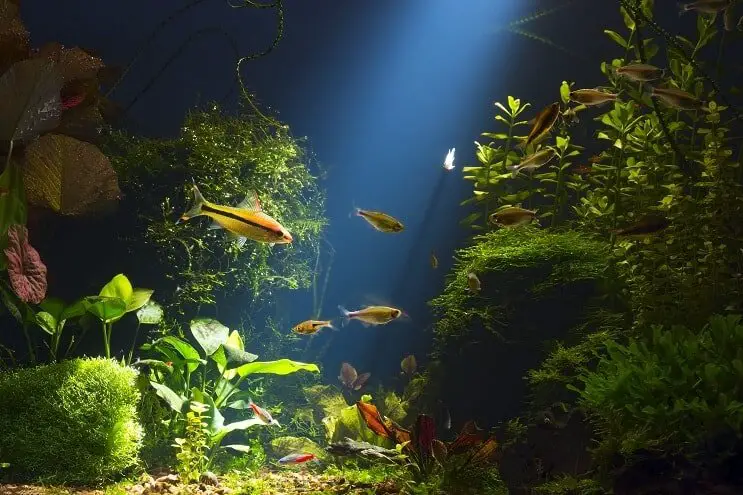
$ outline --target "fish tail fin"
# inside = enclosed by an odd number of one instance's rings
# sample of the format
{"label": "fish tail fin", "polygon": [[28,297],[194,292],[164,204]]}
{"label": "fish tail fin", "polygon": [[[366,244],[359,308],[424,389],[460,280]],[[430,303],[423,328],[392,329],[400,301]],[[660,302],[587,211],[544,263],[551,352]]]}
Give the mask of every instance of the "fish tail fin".
{"label": "fish tail fin", "polygon": [[178,222],[185,221],[202,214],[202,208],[206,202],[203,196],[200,192],[196,184],[194,182],[193,186],[193,201],[190,206],[188,210],[182,214]]}
{"label": "fish tail fin", "polygon": [[350,321],[350,312],[345,308],[341,305],[339,305],[338,308],[342,314],[343,315],[343,319],[341,323],[341,326],[346,326]]}
{"label": "fish tail fin", "polygon": [[328,328],[334,331],[339,331],[339,328],[338,328],[334,325],[332,321],[328,321],[327,326],[326,324],[327,328]]}
{"label": "fish tail fin", "polygon": [[355,202],[352,202],[352,208],[348,215],[348,218],[352,218],[353,216],[358,215],[359,209],[356,205]]}

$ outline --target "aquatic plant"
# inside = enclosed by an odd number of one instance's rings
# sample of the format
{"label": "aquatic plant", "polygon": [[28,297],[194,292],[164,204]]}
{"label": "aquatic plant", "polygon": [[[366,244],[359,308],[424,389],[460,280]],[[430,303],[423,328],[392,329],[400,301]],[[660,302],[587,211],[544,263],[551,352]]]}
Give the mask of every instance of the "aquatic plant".
{"label": "aquatic plant", "polygon": [[208,457],[206,456],[208,444],[208,424],[203,414],[209,409],[207,405],[193,401],[189,405],[189,410],[186,414],[184,438],[176,437],[173,446],[178,449],[176,456],[178,463],[177,467],[181,480],[187,483],[197,482],[202,473],[206,471],[205,464]]}
{"label": "aquatic plant", "polygon": [[[4,1],[2,27],[10,28],[2,46],[0,56],[0,141],[8,143],[4,163],[4,174],[16,167],[24,180],[8,192],[15,197],[11,200],[18,208],[26,199],[30,205],[47,208],[64,215],[79,215],[99,211],[118,199],[119,191],[116,176],[108,160],[94,144],[104,123],[102,113],[106,113],[111,104],[100,95],[99,88],[106,75],[106,69],[102,61],[79,48],[66,48],[58,43],[49,43],[34,51],[30,50],[28,33],[20,20],[17,5]],[[0,239],[5,235],[4,227],[0,232]]]}
{"label": "aquatic plant", "polygon": [[198,319],[191,322],[190,329],[203,354],[187,341],[173,335],[168,335],[142,346],[143,350],[155,353],[160,359],[142,359],[134,364],[146,369],[149,383],[153,390],[173,411],[170,423],[171,435],[176,435],[182,428],[192,403],[197,402],[206,406],[207,430],[205,449],[208,455],[201,468],[206,470],[212,465],[220,449],[230,449],[240,452],[247,452],[250,446],[243,444],[222,445],[223,440],[232,432],[245,430],[254,426],[264,425],[263,421],[255,417],[229,423],[224,422],[229,410],[236,413],[250,409],[249,403],[251,391],[239,388],[244,381],[256,374],[286,375],[300,371],[320,372],[315,364],[303,363],[285,359],[270,361],[257,361],[258,356],[245,351],[243,341],[238,332],[230,330],[215,319]]}
{"label": "aquatic plant", "polygon": [[60,363],[0,373],[0,427],[4,433],[0,437],[0,450],[13,475],[23,479],[40,480],[47,482],[95,485],[110,480],[137,464],[141,438],[141,428],[138,422],[136,410],[140,395],[135,385],[135,371],[104,359],[75,359]]}
{"label": "aquatic plant", "polygon": [[[585,294],[567,290],[570,285],[578,289],[585,283],[595,285],[601,277],[606,263],[607,246],[580,233],[571,231],[556,233],[526,227],[505,229],[475,237],[471,246],[459,250],[455,256],[455,265],[447,280],[447,286],[443,293],[430,302],[437,319],[435,329],[438,353],[445,351],[452,341],[468,334],[476,327],[482,327],[485,331],[502,339],[514,337],[504,333],[512,321],[518,317],[517,311],[532,311],[535,303],[541,300],[550,301],[559,292],[563,297],[585,299]],[[467,273],[476,273],[482,282],[482,296],[474,295],[468,290]],[[559,304],[564,309],[572,304],[566,300]],[[522,327],[520,339],[529,338]]]}
{"label": "aquatic plant", "polygon": [[702,442],[724,431],[739,437],[743,427],[743,391],[741,387],[743,371],[743,324],[739,315],[719,316],[714,317],[699,331],[680,326],[667,327],[653,326],[643,333],[641,338],[631,338],[625,345],[609,340],[594,370],[584,369],[579,378],[583,386],[570,386],[580,394],[579,404],[588,410],[604,442],[615,443],[618,450],[626,454],[641,449],[661,449],[667,452],[681,452],[692,454],[702,448]]}
{"label": "aquatic plant", "polygon": [[439,477],[442,488],[454,490],[458,493],[481,493],[484,488],[495,481],[498,488],[502,488],[494,469],[494,462],[498,456],[498,444],[494,436],[486,437],[485,432],[479,429],[473,421],[467,422],[457,436],[452,442],[443,442],[436,437],[435,421],[433,417],[423,414],[418,415],[411,430],[407,430],[399,426],[396,422],[381,414],[375,406],[367,401],[360,401],[356,403],[359,415],[369,429],[377,435],[396,445],[399,452],[407,458],[405,466],[411,474],[413,484]]}
{"label": "aquatic plant", "polygon": [[[324,193],[319,189],[317,177],[312,174],[299,141],[291,136],[286,126],[272,125],[246,109],[234,116],[226,114],[215,104],[208,108],[189,113],[178,137],[171,140],[144,139],[118,132],[112,134],[106,148],[114,156],[113,161],[125,192],[133,199],[125,207],[136,208],[138,214],[127,230],[127,246],[154,261],[147,266],[148,276],[168,280],[174,296],[162,302],[177,314],[184,314],[187,309],[216,304],[217,297],[239,293],[246,311],[259,308],[275,290],[305,288],[318,283],[321,273],[314,271],[307,254],[317,257],[321,250],[320,235],[326,222],[323,213]],[[270,247],[264,244],[250,242],[239,248],[221,233],[210,230],[198,219],[176,225],[177,217],[185,210],[188,199],[183,193],[194,180],[207,199],[219,204],[234,205],[252,191],[257,191],[263,209],[287,228],[295,239],[291,246]]]}

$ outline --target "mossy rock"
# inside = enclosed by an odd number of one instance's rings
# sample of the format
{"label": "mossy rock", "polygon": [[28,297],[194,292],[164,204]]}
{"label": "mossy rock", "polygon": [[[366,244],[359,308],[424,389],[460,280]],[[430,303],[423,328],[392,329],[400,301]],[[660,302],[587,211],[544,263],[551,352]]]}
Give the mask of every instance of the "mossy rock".
{"label": "mossy rock", "polygon": [[[475,237],[473,245],[456,252],[456,262],[443,293],[430,303],[437,318],[435,325],[434,363],[425,377],[426,387],[436,387],[435,393],[425,391],[429,401],[444,400],[450,408],[455,426],[469,419],[477,419],[486,424],[518,415],[526,390],[523,378],[528,369],[537,367],[544,356],[544,342],[562,338],[586,320],[595,297],[601,294],[601,286],[608,259],[608,244],[573,231],[557,232],[528,226],[495,231]],[[467,275],[474,272],[482,282],[479,294],[468,290]],[[463,382],[477,383],[483,388],[475,401],[472,386],[462,386]]]}
{"label": "mossy rock", "polygon": [[56,364],[0,373],[0,459],[9,463],[11,475],[17,478],[64,484],[96,485],[115,478],[137,464],[142,432],[137,416],[137,406],[140,396],[135,384],[136,371],[105,359],[75,359]]}

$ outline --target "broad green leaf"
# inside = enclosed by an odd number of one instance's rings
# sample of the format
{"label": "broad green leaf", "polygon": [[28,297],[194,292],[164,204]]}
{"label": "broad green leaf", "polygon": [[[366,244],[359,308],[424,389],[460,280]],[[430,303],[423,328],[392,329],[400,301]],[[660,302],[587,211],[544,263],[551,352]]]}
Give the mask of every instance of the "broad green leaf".
{"label": "broad green leaf", "polygon": [[57,325],[57,321],[52,314],[45,311],[41,311],[35,314],[36,321],[40,328],[50,335],[54,335],[56,333]]}
{"label": "broad green leaf", "polygon": [[166,385],[151,381],[150,384],[153,388],[158,396],[162,398],[174,411],[181,413],[185,413],[185,398],[179,395],[167,386]]}
{"label": "broad green leaf", "polygon": [[164,312],[161,306],[156,302],[150,299],[149,301],[138,310],[137,309],[136,315],[140,324],[147,324],[154,325],[160,323],[164,316]]}
{"label": "broad green leaf", "polygon": [[94,145],[61,134],[45,134],[30,144],[25,151],[26,159],[22,170],[28,204],[52,210],[63,215],[79,215],[98,212],[109,207],[117,201],[120,195],[117,176],[108,158]]}
{"label": "broad green leaf", "polygon": [[287,359],[281,359],[275,361],[257,362],[253,362],[242,366],[237,369],[238,374],[242,377],[258,373],[266,374],[287,375],[302,370],[313,372],[320,372],[316,364],[298,362]]}
{"label": "broad green leaf", "polygon": [[250,353],[239,348],[225,343],[223,347],[225,353],[227,370],[230,370],[255,361],[259,358],[257,355]]}
{"label": "broad green leaf", "polygon": [[633,19],[627,12],[624,8],[625,7],[620,7],[620,11],[624,21],[625,25],[629,30],[633,31],[635,28],[635,23]]}
{"label": "broad green leaf", "polygon": [[86,303],[84,298],[75,302],[71,305],[66,307],[62,312],[59,318],[61,320],[66,320],[72,318],[79,317],[85,314],[86,310]]}
{"label": "broad green leaf", "polygon": [[41,302],[40,306],[42,310],[50,314],[55,320],[59,320],[65,308],[64,302],[58,298],[48,297]]}
{"label": "broad green leaf", "polygon": [[99,297],[118,298],[128,303],[132,296],[133,288],[128,278],[122,274],[118,274],[111,279],[99,292]]}
{"label": "broad green leaf", "polygon": [[56,69],[55,64],[46,58],[35,58],[17,62],[0,77],[0,141],[15,141],[28,140],[57,127],[62,111],[60,92],[62,88],[62,77]]}
{"label": "broad green leaf", "polygon": [[148,303],[154,291],[150,289],[134,288],[131,297],[127,301],[127,312],[135,311],[141,308]]}
{"label": "broad green leaf", "polygon": [[189,371],[193,372],[198,366],[201,361],[200,356],[197,350],[187,342],[177,337],[170,335],[157,340],[156,343],[166,343],[175,349],[183,358],[187,360],[187,364]]}
{"label": "broad green leaf", "polygon": [[618,44],[623,48],[628,48],[628,44],[627,43],[622,36],[615,32],[611,30],[605,29],[604,32],[607,36]]}
{"label": "broad green leaf", "polygon": [[104,323],[111,323],[121,318],[126,313],[126,302],[120,298],[115,297],[89,296],[84,299],[84,304],[87,312],[91,313]]}
{"label": "broad green leaf", "polygon": [[196,340],[205,352],[206,356],[211,356],[222,345],[228,341],[229,329],[218,321],[214,319],[200,318],[191,321],[190,328],[193,335]]}

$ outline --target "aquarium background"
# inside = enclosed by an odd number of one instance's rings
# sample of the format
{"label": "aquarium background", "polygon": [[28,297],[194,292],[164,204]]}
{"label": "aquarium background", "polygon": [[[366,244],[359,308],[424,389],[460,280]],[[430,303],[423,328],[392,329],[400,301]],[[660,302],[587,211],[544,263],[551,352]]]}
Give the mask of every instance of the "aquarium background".
{"label": "aquarium background", "polygon": [[[506,94],[532,103],[529,118],[542,106],[557,99],[560,81],[579,81],[575,87],[589,88],[607,83],[597,66],[621,55],[603,30],[624,27],[617,2],[534,0],[384,0],[369,2],[287,0],[283,5],[283,37],[268,54],[242,64],[242,79],[260,107],[289,127],[291,136],[302,137],[326,195],[324,214],[329,222],[321,236],[334,252],[320,313],[315,316],[311,290],[278,290],[269,295],[272,303],[249,315],[258,330],[250,334],[257,347],[270,348],[275,329],[288,334],[294,324],[311,317],[333,319],[340,329],[281,345],[282,357],[320,364],[322,383],[337,385],[342,361],[372,374],[366,389],[402,389],[401,360],[412,354],[426,371],[434,348],[434,317],[429,303],[450,289],[446,276],[453,270],[455,250],[471,245],[472,231],[459,223],[466,214],[460,204],[472,196],[472,184],[462,180],[461,167],[478,165],[473,141],[485,142],[480,133],[496,128],[494,101],[506,103]],[[238,109],[239,93],[234,82],[236,54],[257,53],[271,46],[276,34],[276,9],[232,9],[217,0],[97,2],[74,0],[63,3],[22,2],[21,14],[35,47],[54,40],[91,50],[111,66],[133,66],[111,96],[125,110],[119,125],[132,134],[167,139],[178,135],[187,112],[217,103],[228,113]],[[573,328],[573,318],[594,306],[592,289],[579,287],[569,307],[549,303],[522,328],[508,328],[508,346],[484,346],[472,366],[444,365],[425,377],[453,394],[436,398],[435,414],[451,413],[451,437],[468,421],[508,430],[513,439],[525,406],[546,407],[527,372],[537,369],[562,336],[547,326]],[[67,300],[95,293],[116,273],[127,271],[136,285],[173,293],[173,287],[148,276],[147,260],[123,251],[116,241],[122,212],[86,218],[49,218],[33,213],[28,220],[33,242],[49,268],[49,293]],[[339,304],[352,310],[368,304],[386,304],[404,309],[407,319],[368,329],[354,321],[341,328]],[[230,328],[240,328],[248,307],[237,294],[199,312],[200,316],[217,318]],[[677,6],[656,2],[654,21],[679,33],[694,33],[698,22],[696,13],[679,16]],[[352,213],[356,206],[390,213],[406,224],[404,233],[382,235]],[[588,115],[569,131],[573,140],[585,146],[584,158],[606,147],[592,137],[599,125]],[[601,249],[576,237],[575,251],[588,264]],[[113,333],[113,354],[119,358],[129,350],[130,335]],[[79,348],[79,353],[99,354],[100,338],[91,335]],[[519,458],[544,481],[551,476],[522,458],[551,457],[528,451]],[[448,148],[456,147],[456,169],[449,173],[441,167]],[[732,71],[714,75],[722,85],[735,84],[741,73]],[[20,331],[2,340],[12,348],[25,346]],[[590,348],[584,354],[563,356],[571,365],[589,361]],[[447,349],[451,356],[471,352],[453,341]],[[566,434],[588,441],[587,432],[568,429]],[[547,236],[538,240],[546,248],[561,245]],[[565,426],[552,410],[544,412],[550,422]],[[441,265],[433,271],[428,257],[434,251]],[[185,205],[184,183],[172,183]],[[275,321],[275,328],[261,332],[260,321]],[[122,206],[135,207],[137,198],[123,197]],[[2,314],[2,326],[14,325],[11,315]],[[734,330],[737,322],[715,323]],[[206,229],[206,219],[191,220]],[[598,377],[588,384],[601,388]],[[477,366],[488,361],[487,373]],[[528,437],[530,444],[546,442]]]}

